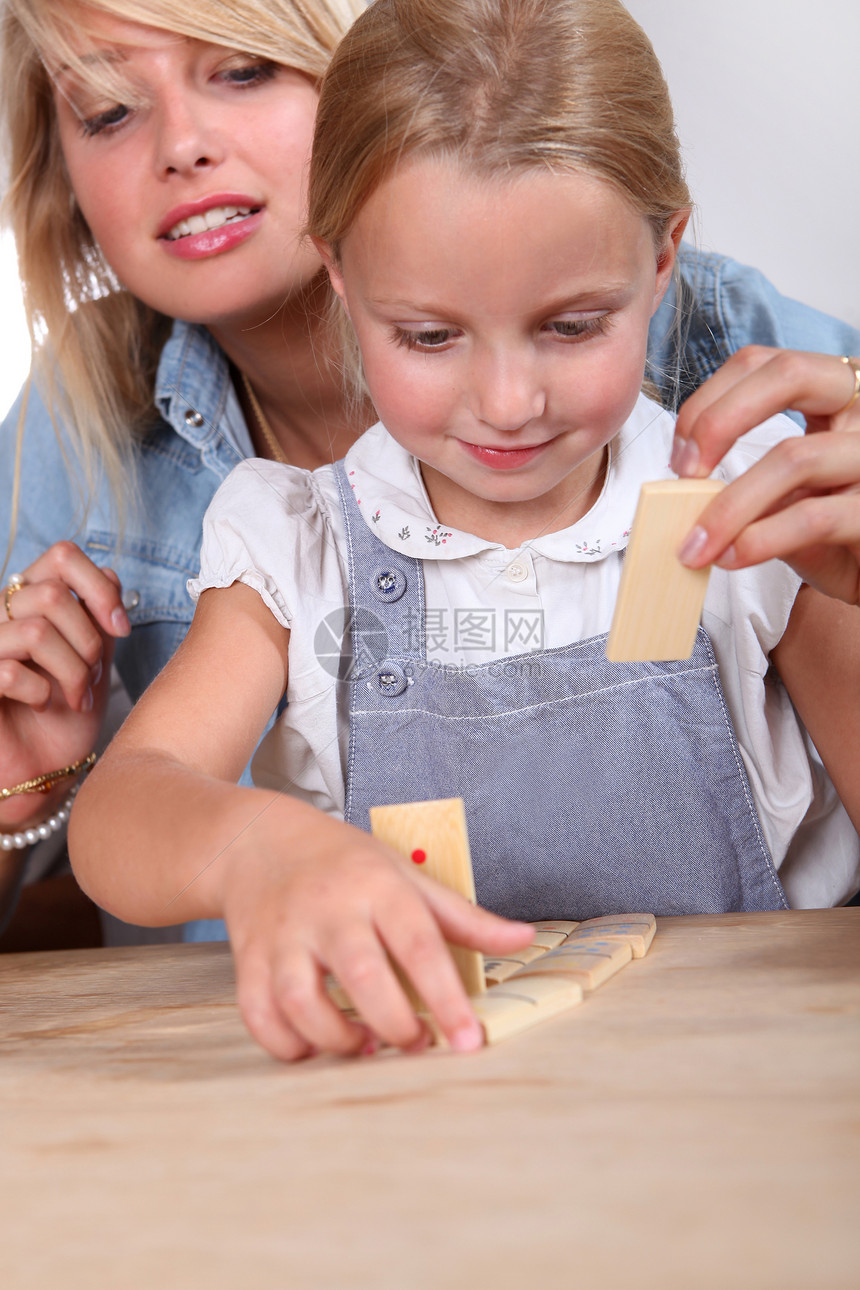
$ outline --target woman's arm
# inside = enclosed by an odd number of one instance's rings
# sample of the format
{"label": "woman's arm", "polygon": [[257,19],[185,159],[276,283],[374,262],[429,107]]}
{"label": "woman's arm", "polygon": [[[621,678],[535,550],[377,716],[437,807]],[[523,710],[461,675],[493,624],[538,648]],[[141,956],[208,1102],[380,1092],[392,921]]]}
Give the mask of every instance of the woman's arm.
{"label": "woman's arm", "polygon": [[528,943],[532,929],[494,917],[429,880],[369,836],[287,795],[239,787],[235,783],[286,686],[288,637],[254,590],[238,585],[202,594],[190,632],[175,656],[139,702],[78,798],[70,828],[71,857],[78,879],[91,897],[125,920],[164,925],[199,917],[225,917],[235,957],[239,1003],[249,1029],[270,1052],[289,1061],[318,1048],[347,1054],[367,1045],[368,1030],[345,1019],[325,993],[324,974],[334,972],[374,1034],[405,1049],[422,1042],[423,1030],[391,968],[389,954],[404,966],[455,1048],[477,1047],[482,1037],[444,940],[499,954]]}

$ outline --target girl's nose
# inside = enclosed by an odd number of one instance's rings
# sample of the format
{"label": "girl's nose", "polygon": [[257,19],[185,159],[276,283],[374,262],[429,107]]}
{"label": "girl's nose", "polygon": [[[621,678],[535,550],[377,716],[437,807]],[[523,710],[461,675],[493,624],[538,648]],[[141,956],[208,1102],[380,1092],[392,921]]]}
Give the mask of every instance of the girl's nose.
{"label": "girl's nose", "polygon": [[528,355],[502,354],[490,355],[474,364],[473,371],[475,413],[481,421],[496,430],[514,432],[544,413],[546,405],[545,392],[534,363]]}
{"label": "girl's nose", "polygon": [[156,166],[160,175],[187,174],[218,165],[224,158],[224,148],[219,131],[209,119],[200,105],[195,106],[189,97],[181,90],[160,105],[156,150]]}

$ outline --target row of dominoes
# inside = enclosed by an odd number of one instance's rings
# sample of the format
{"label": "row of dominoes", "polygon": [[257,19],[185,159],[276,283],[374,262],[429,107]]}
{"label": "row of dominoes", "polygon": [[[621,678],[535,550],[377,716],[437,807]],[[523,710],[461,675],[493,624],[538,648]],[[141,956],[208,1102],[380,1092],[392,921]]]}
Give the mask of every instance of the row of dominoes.
{"label": "row of dominoes", "polygon": [[644,957],[657,930],[653,914],[637,914],[598,917],[581,923],[554,920],[537,923],[534,943],[514,956],[484,960],[487,992],[471,999],[489,1045],[510,1036],[581,1002],[585,992],[593,991],[635,958]]}
{"label": "row of dominoes", "polygon": [[[533,943],[512,957],[484,959],[485,991],[470,996],[487,1044],[493,1044],[577,1004],[632,960],[645,956],[657,930],[654,915],[638,913],[600,917],[583,922],[552,920],[536,923]],[[347,995],[332,982],[329,991],[340,1007],[354,1013]],[[434,1020],[422,1010],[422,1014],[436,1042],[443,1042]]]}

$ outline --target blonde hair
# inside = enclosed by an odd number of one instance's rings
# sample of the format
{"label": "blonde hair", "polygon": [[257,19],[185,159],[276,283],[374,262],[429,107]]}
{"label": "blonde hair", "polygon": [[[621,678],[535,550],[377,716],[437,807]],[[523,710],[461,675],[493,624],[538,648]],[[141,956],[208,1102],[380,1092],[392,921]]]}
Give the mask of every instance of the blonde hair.
{"label": "blonde hair", "polygon": [[584,171],[609,183],[651,224],[656,246],[662,246],[672,216],[690,205],[670,98],[660,65],[644,32],[618,0],[376,0],[342,40],[323,82],[312,153],[308,231],[331,246],[334,256],[365,201],[403,159],[419,155],[455,159],[480,176],[513,175],[535,167],[558,171]]}
{"label": "blonde hair", "polygon": [[49,69],[67,63],[82,77],[110,79],[110,67],[101,62],[96,72],[80,55],[80,36],[89,19],[104,14],[247,52],[321,78],[339,39],[364,6],[360,0],[118,0],[5,0],[0,55],[0,107],[7,151],[8,188],[2,208],[14,234],[33,352],[32,373],[56,423],[63,421],[81,458],[90,491],[103,469],[121,516],[133,476],[133,438],[153,419],[153,386],[158,359],[171,322],[119,287],[75,201],[63,162]]}

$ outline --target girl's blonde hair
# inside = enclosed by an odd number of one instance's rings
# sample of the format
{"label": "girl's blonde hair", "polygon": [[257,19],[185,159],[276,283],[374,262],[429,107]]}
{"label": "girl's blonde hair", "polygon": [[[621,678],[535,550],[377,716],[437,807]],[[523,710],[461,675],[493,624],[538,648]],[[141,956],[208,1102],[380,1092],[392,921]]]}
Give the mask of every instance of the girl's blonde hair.
{"label": "girl's blonde hair", "polygon": [[342,41],[323,82],[312,153],[308,230],[329,244],[335,254],[365,201],[401,160],[419,155],[455,159],[480,176],[514,175],[538,166],[553,171],[584,171],[610,183],[651,224],[656,246],[662,246],[672,216],[690,205],[670,98],[660,65],[644,32],[618,0],[375,0]]}
{"label": "girl's blonde hair", "polygon": [[34,358],[32,373],[54,418],[71,431],[91,489],[103,469],[121,512],[133,471],[132,439],[153,417],[153,387],[158,358],[171,323],[118,286],[75,201],[63,162],[49,69],[69,64],[78,76],[110,80],[110,65],[100,61],[96,68],[81,56],[81,35],[88,22],[104,14],[258,55],[320,79],[340,38],[364,6],[361,0],[81,0],[5,0],[0,51],[0,121],[6,142],[7,189],[2,209],[14,233]]}

